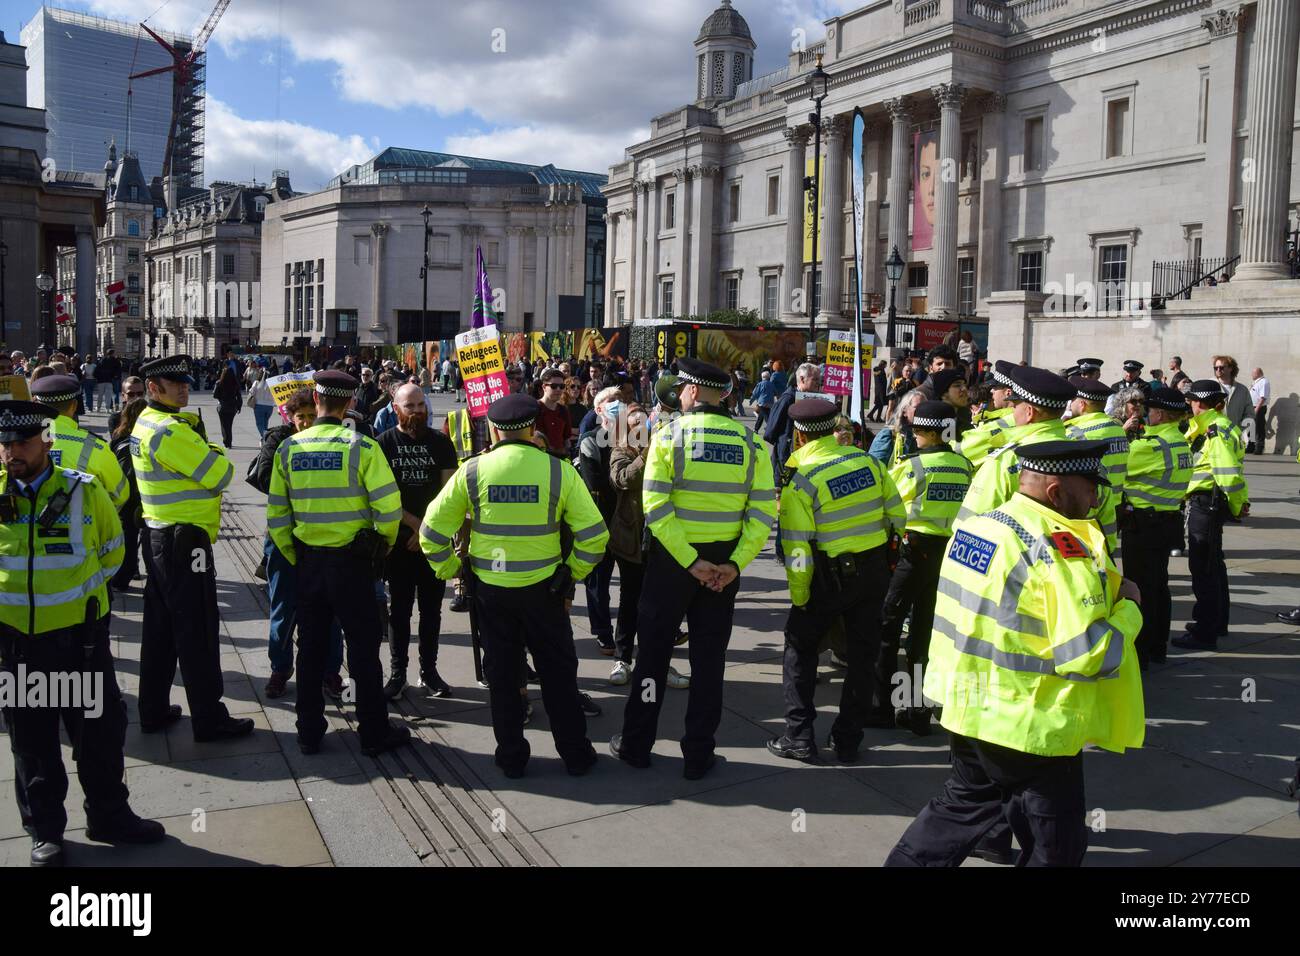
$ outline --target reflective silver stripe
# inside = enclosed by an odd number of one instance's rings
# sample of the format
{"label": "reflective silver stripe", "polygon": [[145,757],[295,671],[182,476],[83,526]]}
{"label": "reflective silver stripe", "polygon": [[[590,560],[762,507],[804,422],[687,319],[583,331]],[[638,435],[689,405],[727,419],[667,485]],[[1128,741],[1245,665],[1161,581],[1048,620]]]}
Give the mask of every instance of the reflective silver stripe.
{"label": "reflective silver stripe", "polygon": [[110,494],[110,498],[114,498],[121,497],[126,489],[128,488],[128,482],[124,475],[122,478],[111,492]]}
{"label": "reflective silver stripe", "polygon": [[1244,482],[1239,482],[1229,486],[1222,487],[1224,494],[1231,494],[1240,491],[1245,490],[1247,486]]}
{"label": "reflective silver stripe", "polygon": [[675,511],[679,519],[707,523],[729,524],[742,522],[743,517],[743,511],[714,512],[677,507]]}
{"label": "reflective silver stripe", "polygon": [[775,489],[751,489],[748,494],[750,502],[759,501],[777,501],[777,493]]}
{"label": "reflective silver stripe", "polygon": [[927,471],[921,462],[921,456],[917,455],[910,460],[910,468],[914,483],[913,497],[907,515],[909,521],[920,519],[921,510],[924,505],[928,484]]}
{"label": "reflective silver stripe", "polygon": [[1212,474],[1217,475],[1238,476],[1240,473],[1240,467],[1213,467],[1211,470]]}
{"label": "reflective silver stripe", "polygon": [[811,559],[809,555],[802,553],[787,555],[785,559],[785,567],[790,570],[800,572],[808,570]]}
{"label": "reflective silver stripe", "polygon": [[1009,652],[998,649],[988,641],[968,635],[960,633],[953,624],[940,615],[935,616],[933,630],[952,640],[958,652],[990,661],[997,666],[1010,671],[1048,676],[1055,673],[1053,662],[1028,655]]}
{"label": "reflective silver stripe", "polygon": [[647,491],[656,493],[671,494],[673,490],[673,483],[656,480],[645,480],[643,483],[643,491]]}
{"label": "reflective silver stripe", "polygon": [[675,511],[673,504],[669,501],[653,509],[645,514],[645,519],[648,524],[652,524],[666,517],[672,516]]}
{"label": "reflective silver stripe", "polygon": [[[38,556],[32,559],[32,568],[37,571],[48,570],[64,570],[78,567],[87,561],[86,554],[67,555]],[[18,572],[25,572],[28,567],[28,557],[24,555],[0,557],[0,570]]]}
{"label": "reflective silver stripe", "polygon": [[[347,468],[350,487],[354,489],[359,493],[363,490],[359,475],[361,450],[362,446],[358,440],[350,444],[347,453]],[[351,432],[350,438],[356,436],[356,432]]]}
{"label": "reflective silver stripe", "polygon": [[293,519],[300,523],[332,523],[348,521],[359,521],[368,522],[372,520],[372,513],[370,509],[354,510],[316,513],[312,512],[298,512]]}
{"label": "reflective silver stripe", "polygon": [[94,440],[89,434],[83,437],[77,436],[82,445],[82,449],[77,460],[77,470],[83,471],[87,471],[89,466],[90,460],[95,447]]}
{"label": "reflective silver stripe", "polygon": [[289,503],[289,499],[285,496],[272,494],[268,494],[268,506],[288,507]]}
{"label": "reflective silver stripe", "polygon": [[852,537],[863,536],[884,532],[884,525],[882,521],[878,520],[869,523],[848,528],[827,531],[827,530],[818,531],[817,538],[820,544]]}
{"label": "reflective silver stripe", "polygon": [[859,517],[883,511],[880,500],[858,502],[832,512],[828,510],[822,512],[822,524],[829,524],[850,518]]}
{"label": "reflective silver stripe", "polygon": [[291,527],[293,523],[293,515],[277,515],[275,516],[268,516],[267,521],[267,525],[268,529],[273,529]]}
{"label": "reflective silver stripe", "polygon": [[[36,593],[31,603],[37,607],[51,607],[66,604],[92,594],[101,586],[103,582],[112,572],[106,569],[102,569],[90,575],[82,584],[63,591],[46,594]],[[0,605],[13,606],[29,606],[28,594],[24,591],[15,593],[0,592]]]}
{"label": "reflective silver stripe", "polygon": [[675,484],[676,490],[731,494],[747,494],[749,489],[747,484],[740,482],[732,482],[691,479],[678,479]]}
{"label": "reflective silver stripe", "polygon": [[776,522],[776,517],[767,514],[757,509],[747,508],[743,513],[742,520],[746,522],[750,520],[756,520],[761,522],[769,528],[773,527]]}
{"label": "reflective silver stripe", "polygon": [[583,542],[599,536],[606,531],[606,526],[602,520],[587,527],[574,532],[574,538],[575,542]]}
{"label": "reflective silver stripe", "polygon": [[1114,536],[1117,532],[1117,522],[1100,523],[1101,530],[1107,537]]}
{"label": "reflective silver stripe", "polygon": [[209,500],[220,496],[220,491],[211,491],[201,488],[184,490],[156,495],[149,495],[141,494],[140,498],[143,504],[156,505],[162,505],[197,500]]}
{"label": "reflective silver stripe", "polygon": [[200,463],[191,476],[191,480],[201,484],[203,478],[211,469],[216,464],[220,457],[215,451],[210,451]]}
{"label": "reflective silver stripe", "polygon": [[540,559],[494,561],[493,559],[474,556],[470,555],[471,565],[475,568],[483,570],[513,572],[525,572],[544,569],[552,567],[559,563],[559,557]]}
{"label": "reflective silver stripe", "polygon": [[422,523],[420,527],[421,536],[425,539],[430,541],[436,545],[441,545],[446,546],[451,544],[451,539],[433,529],[427,525]]}
{"label": "reflective silver stripe", "polygon": [[1168,497],[1163,497],[1145,492],[1130,486],[1124,489],[1124,493],[1126,497],[1157,504],[1177,506],[1181,496],[1172,498]]}
{"label": "reflective silver stripe", "polygon": [[477,522],[480,516],[480,507],[477,470],[480,459],[476,457],[468,460],[466,464],[466,482],[467,494],[471,507],[473,520]]}
{"label": "reflective silver stripe", "polygon": [[1180,492],[1185,491],[1186,483],[1177,483],[1164,479],[1157,479],[1139,475],[1130,474],[1126,476],[1125,491],[1129,490],[1134,485],[1144,486]]}
{"label": "reflective silver stripe", "polygon": [[1026,582],[1025,563],[1017,564],[1005,581],[1001,599],[997,603],[966,588],[946,576],[941,577],[938,589],[939,593],[955,601],[964,609],[994,622],[999,626],[1016,632],[1039,637],[1045,636],[1046,630],[1044,621],[1021,614],[1018,608],[1019,598]]}
{"label": "reflective silver stripe", "polygon": [[547,525],[556,525],[563,479],[560,459],[549,455],[549,501],[547,519]]}
{"label": "reflective silver stripe", "polygon": [[896,494],[882,504],[885,510],[894,510],[901,509],[902,505],[901,497]]}
{"label": "reflective silver stripe", "polygon": [[443,550],[434,552],[426,556],[429,561],[439,563],[445,562],[450,559],[452,552],[449,548]]}
{"label": "reflective silver stripe", "polygon": [[814,510],[819,510],[817,487],[806,477],[800,473],[796,472],[790,479],[790,483],[803,492],[813,501]]}
{"label": "reflective silver stripe", "polygon": [[136,471],[137,481],[152,481],[157,482],[177,480],[189,480],[189,476],[161,468],[148,471]]}
{"label": "reflective silver stripe", "polygon": [[791,542],[811,542],[817,539],[817,531],[799,531],[788,529],[783,527],[780,532],[783,540]]}
{"label": "reflective silver stripe", "polygon": [[372,521],[376,523],[387,523],[401,520],[403,510],[399,507],[386,512],[375,514],[372,509],[371,516]]}
{"label": "reflective silver stripe", "polygon": [[124,542],[124,536],[120,534],[109,540],[102,545],[98,552],[100,556],[104,556],[116,548],[123,546]]}
{"label": "reflective silver stripe", "polygon": [[114,563],[107,563],[102,565],[104,581],[110,581],[122,564],[121,560]]}
{"label": "reflective silver stripe", "polygon": [[301,488],[289,486],[289,497],[294,500],[314,500],[355,499],[360,497],[355,489],[348,487],[307,487]]}
{"label": "reflective silver stripe", "polygon": [[395,481],[390,483],[380,488],[369,492],[369,496],[372,501],[385,497],[390,494],[398,492],[398,487]]}
{"label": "reflective silver stripe", "polygon": [[558,524],[540,525],[512,525],[474,522],[473,528],[476,533],[483,535],[508,536],[522,537],[541,536],[558,533],[560,529]]}
{"label": "reflective silver stripe", "polygon": [[582,550],[575,547],[571,552],[574,557],[580,560],[593,564],[599,563],[603,559],[604,552],[596,553]]}
{"label": "reflective silver stripe", "polygon": [[854,453],[848,454],[819,464],[809,471],[808,477],[812,478],[822,471],[839,464],[850,462],[862,458],[870,458],[865,452],[859,450]]}
{"label": "reflective silver stripe", "polygon": [[[1058,667],[1062,667],[1071,662],[1092,652],[1114,630],[1107,620],[1103,619],[1090,623],[1085,632],[1067,641],[1052,648],[1053,658]],[[1123,642],[1123,636],[1116,631],[1113,635]]]}

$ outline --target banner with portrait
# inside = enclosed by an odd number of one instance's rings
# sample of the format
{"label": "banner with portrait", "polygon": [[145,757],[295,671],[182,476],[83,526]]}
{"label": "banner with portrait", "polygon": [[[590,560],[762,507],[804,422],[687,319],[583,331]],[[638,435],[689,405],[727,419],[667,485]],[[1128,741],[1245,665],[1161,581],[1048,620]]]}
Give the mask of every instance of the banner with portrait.
{"label": "banner with portrait", "polygon": [[912,224],[912,250],[932,250],[936,215],[936,192],[940,171],[938,147],[938,130],[914,133],[913,219]]}

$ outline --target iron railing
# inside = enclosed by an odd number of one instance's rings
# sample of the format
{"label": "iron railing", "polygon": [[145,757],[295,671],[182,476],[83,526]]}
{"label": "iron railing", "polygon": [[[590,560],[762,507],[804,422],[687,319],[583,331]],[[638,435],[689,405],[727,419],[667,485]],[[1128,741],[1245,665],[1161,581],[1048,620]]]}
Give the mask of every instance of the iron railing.
{"label": "iron railing", "polygon": [[1188,259],[1153,262],[1152,273],[1151,305],[1152,309],[1162,309],[1167,301],[1174,299],[1190,299],[1192,289],[1204,284],[1215,284],[1225,276],[1230,277],[1241,256],[1212,258],[1198,257]]}

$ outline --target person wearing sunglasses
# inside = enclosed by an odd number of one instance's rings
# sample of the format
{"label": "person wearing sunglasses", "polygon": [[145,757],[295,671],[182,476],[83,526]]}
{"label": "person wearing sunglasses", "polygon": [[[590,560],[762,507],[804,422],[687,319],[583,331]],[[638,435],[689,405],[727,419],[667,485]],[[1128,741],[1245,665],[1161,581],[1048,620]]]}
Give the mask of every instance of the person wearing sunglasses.
{"label": "person wearing sunglasses", "polygon": [[540,411],[535,431],[545,437],[548,451],[554,454],[563,456],[566,452],[569,438],[572,429],[570,413],[565,403],[566,395],[564,375],[557,369],[549,369],[541,375]]}
{"label": "person wearing sunglasses", "polygon": [[132,376],[122,381],[120,409],[111,413],[108,420],[108,433],[111,437],[116,433],[121,419],[122,411],[128,403],[136,399],[145,397],[145,389],[143,380],[137,376]]}

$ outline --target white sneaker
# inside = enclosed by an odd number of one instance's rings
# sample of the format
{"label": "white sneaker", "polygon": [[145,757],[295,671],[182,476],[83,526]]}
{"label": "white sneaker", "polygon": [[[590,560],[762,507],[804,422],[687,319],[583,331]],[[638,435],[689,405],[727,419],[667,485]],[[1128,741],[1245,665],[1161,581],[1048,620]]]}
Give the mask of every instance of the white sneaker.
{"label": "white sneaker", "polygon": [[687,675],[683,675],[670,665],[667,678],[667,683],[670,688],[677,689],[686,689],[690,687],[690,677]]}
{"label": "white sneaker", "polygon": [[610,674],[609,681],[610,685],[620,686],[628,684],[630,680],[631,672],[631,665],[621,660],[615,662]]}

